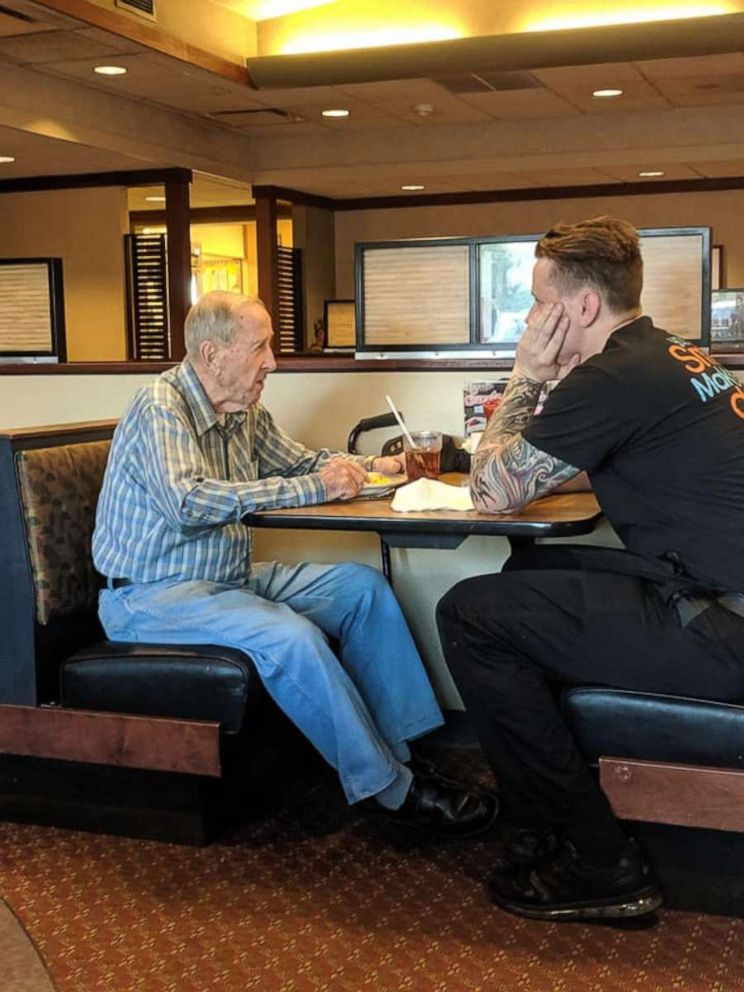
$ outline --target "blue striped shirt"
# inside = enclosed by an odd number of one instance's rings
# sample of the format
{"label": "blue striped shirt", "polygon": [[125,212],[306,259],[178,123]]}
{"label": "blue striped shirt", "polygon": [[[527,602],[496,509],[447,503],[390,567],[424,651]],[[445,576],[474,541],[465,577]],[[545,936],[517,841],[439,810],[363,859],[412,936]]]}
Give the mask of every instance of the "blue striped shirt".
{"label": "blue striped shirt", "polygon": [[327,492],[317,470],[330,458],[344,453],[327,449],[311,451],[282,432],[265,408],[257,403],[246,412],[227,414],[223,426],[211,405],[192,366],[185,361],[136,393],[115,432],[99,500],[93,542],[93,556],[96,569],[105,576],[147,582],[170,578],[243,584],[250,572],[252,533],[241,521],[246,514],[263,509],[308,505],[327,501]]}

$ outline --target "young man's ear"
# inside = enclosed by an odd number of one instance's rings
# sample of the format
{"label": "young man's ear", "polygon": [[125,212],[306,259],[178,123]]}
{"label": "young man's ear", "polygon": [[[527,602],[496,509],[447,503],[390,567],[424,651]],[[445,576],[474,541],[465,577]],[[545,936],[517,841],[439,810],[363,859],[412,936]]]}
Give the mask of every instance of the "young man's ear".
{"label": "young man's ear", "polygon": [[598,316],[601,308],[601,299],[598,293],[592,289],[587,289],[582,292],[580,300],[579,321],[581,326],[587,327],[594,323]]}

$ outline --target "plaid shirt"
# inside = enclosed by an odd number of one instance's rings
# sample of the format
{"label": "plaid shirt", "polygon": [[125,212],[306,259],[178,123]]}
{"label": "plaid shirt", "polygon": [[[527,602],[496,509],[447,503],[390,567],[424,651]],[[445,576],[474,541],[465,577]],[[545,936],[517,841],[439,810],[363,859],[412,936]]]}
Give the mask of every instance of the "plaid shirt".
{"label": "plaid shirt", "polygon": [[250,572],[252,542],[250,529],[240,522],[245,515],[261,509],[309,505],[325,502],[328,496],[317,470],[330,458],[344,453],[325,449],[313,452],[283,433],[265,408],[257,403],[246,412],[227,414],[223,426],[215,413],[192,366],[186,360],[137,392],[116,429],[99,499],[93,542],[94,564],[102,575],[146,582],[169,578],[243,584]]}

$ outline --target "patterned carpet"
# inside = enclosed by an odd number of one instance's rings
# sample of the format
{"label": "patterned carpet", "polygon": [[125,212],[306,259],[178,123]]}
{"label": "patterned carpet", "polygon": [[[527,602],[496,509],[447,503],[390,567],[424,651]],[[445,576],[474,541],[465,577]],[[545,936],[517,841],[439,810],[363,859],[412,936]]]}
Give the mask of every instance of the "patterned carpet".
{"label": "patterned carpet", "polygon": [[30,938],[11,910],[4,902],[0,901],[0,988],[5,992],[54,992],[53,985],[42,960],[39,956]]}
{"label": "patterned carpet", "polygon": [[[379,822],[349,813],[329,779],[298,784],[291,802],[284,799],[219,842],[201,849],[23,825],[0,823],[0,893],[33,937],[60,992],[229,992],[255,989],[264,992],[559,992],[737,992],[744,989],[744,920],[662,911],[654,929],[629,930],[579,924],[554,925],[519,920],[496,910],[486,899],[480,881],[496,841],[423,848],[404,842]],[[0,963],[0,992],[16,992],[4,983]]]}

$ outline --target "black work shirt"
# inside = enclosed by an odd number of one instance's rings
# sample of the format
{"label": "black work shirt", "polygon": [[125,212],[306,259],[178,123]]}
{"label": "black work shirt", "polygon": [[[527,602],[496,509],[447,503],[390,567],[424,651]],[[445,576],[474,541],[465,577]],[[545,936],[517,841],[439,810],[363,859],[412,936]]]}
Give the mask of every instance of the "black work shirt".
{"label": "black work shirt", "polygon": [[731,374],[693,344],[654,327],[649,317],[641,317],[613,332],[602,352],[580,365],[552,390],[540,415],[532,418],[523,435],[532,445],[588,473],[602,509],[629,550],[652,557],[676,554],[692,578],[726,590],[744,591],[744,388]]}

